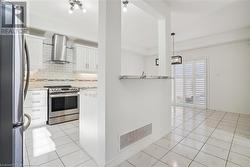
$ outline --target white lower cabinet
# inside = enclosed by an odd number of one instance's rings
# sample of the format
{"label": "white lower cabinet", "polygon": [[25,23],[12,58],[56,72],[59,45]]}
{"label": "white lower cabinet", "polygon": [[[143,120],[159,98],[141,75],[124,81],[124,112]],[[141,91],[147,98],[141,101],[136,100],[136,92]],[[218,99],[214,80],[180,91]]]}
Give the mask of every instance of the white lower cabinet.
{"label": "white lower cabinet", "polygon": [[98,134],[98,121],[97,102],[97,94],[96,89],[90,90],[92,89],[88,90],[81,90],[80,93],[80,101],[81,101],[80,105],[79,130],[80,145],[84,148],[95,161],[98,161],[98,155],[99,151],[98,147],[97,147],[99,143],[98,142],[99,137]]}
{"label": "white lower cabinet", "polygon": [[37,91],[28,91],[26,99],[24,103],[24,113],[26,113],[30,115],[31,117],[31,123],[30,127],[34,127],[38,126],[45,125],[47,121],[47,117],[48,113],[47,108],[47,90],[41,90]]}

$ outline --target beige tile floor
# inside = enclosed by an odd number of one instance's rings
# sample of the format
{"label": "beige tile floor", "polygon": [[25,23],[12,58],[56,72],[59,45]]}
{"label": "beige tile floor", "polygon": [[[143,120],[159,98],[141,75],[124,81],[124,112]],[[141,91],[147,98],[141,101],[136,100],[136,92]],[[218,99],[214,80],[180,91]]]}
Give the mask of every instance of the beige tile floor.
{"label": "beige tile floor", "polygon": [[29,129],[25,132],[24,157],[24,165],[28,167],[37,167],[35,166],[44,167],[97,167],[96,163],[92,160],[84,150],[80,147],[79,142],[79,121],[75,121],[56,125],[50,126],[48,125],[40,127]]}
{"label": "beige tile floor", "polygon": [[172,107],[172,129],[170,133],[161,139],[127,160],[117,167],[250,167],[250,115],[230,113],[215,111],[207,111],[198,109],[178,107]]}
{"label": "beige tile floor", "polygon": [[[170,133],[161,139],[122,163],[119,167],[250,167],[250,115],[239,114],[216,111],[207,111],[198,109],[178,107],[173,107],[172,112],[172,129]],[[25,148],[24,152],[25,166],[59,167],[98,167],[95,163],[79,145],[79,134],[78,121],[75,121],[53,126],[46,126],[30,129],[25,134]]]}

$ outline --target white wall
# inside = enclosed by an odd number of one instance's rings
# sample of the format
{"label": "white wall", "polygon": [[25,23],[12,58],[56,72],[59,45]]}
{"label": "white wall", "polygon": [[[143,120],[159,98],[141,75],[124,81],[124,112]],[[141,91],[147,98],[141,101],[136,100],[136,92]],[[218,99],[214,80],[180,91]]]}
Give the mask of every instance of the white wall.
{"label": "white wall", "polygon": [[156,66],[155,63],[155,59],[159,56],[155,55],[151,55],[153,56],[145,56],[144,59],[144,70],[147,75],[158,75],[159,71],[159,66]]}
{"label": "white wall", "polygon": [[122,50],[121,61],[121,74],[124,75],[141,75],[144,70],[144,56],[137,53],[131,52],[132,51]]}
{"label": "white wall", "polygon": [[158,75],[159,73],[159,66],[156,66],[155,63],[155,59],[159,56],[155,55],[150,56],[148,55],[144,55],[136,53],[129,51],[124,51],[123,49],[122,53],[121,62],[122,69],[121,67],[121,74],[124,75],[141,75],[143,71],[147,74],[145,75]]}
{"label": "white wall", "polygon": [[203,58],[207,59],[208,81],[207,80],[208,92],[208,104],[207,108],[211,109],[231,112],[244,113],[250,114],[250,41],[243,41],[237,42],[223,44],[219,44],[215,46],[190,50],[182,51],[178,53],[183,56],[184,61],[188,60],[199,59]]}
{"label": "white wall", "polygon": [[[98,117],[100,118],[99,125],[100,152],[101,152],[98,164],[104,166],[115,166],[141,150],[153,142],[159,139],[170,132],[171,124],[171,111],[170,107],[171,103],[170,94],[170,80],[119,80],[119,76],[121,75],[121,9],[121,1],[105,0],[99,0],[99,28],[100,32],[99,47],[99,52],[98,87]],[[133,144],[122,150],[119,150],[119,136],[127,132],[129,132],[149,124],[152,123],[153,129],[151,135]],[[169,69],[169,64],[167,69]]]}

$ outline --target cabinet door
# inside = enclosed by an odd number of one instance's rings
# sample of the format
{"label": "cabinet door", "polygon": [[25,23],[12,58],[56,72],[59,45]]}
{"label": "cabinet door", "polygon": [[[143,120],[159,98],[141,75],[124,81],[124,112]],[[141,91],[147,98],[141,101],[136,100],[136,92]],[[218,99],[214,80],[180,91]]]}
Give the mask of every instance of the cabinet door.
{"label": "cabinet door", "polygon": [[76,47],[75,50],[75,71],[79,72],[83,72],[84,68],[84,63],[83,65],[84,61],[84,49],[81,47]]}
{"label": "cabinet door", "polygon": [[97,49],[83,46],[76,46],[75,49],[75,71],[79,72],[92,73],[96,72],[98,67],[97,60]]}
{"label": "cabinet door", "polygon": [[83,48],[84,52],[83,53],[83,71],[81,72],[87,72],[89,69],[89,58],[88,57],[89,53],[88,48],[84,47]]}
{"label": "cabinet door", "polygon": [[95,72],[96,71],[95,68],[95,49],[91,48],[90,50],[89,59],[89,71],[91,72]]}
{"label": "cabinet door", "polygon": [[98,49],[95,49],[95,70],[97,73],[98,69]]}
{"label": "cabinet door", "polygon": [[30,36],[25,36],[29,52],[30,58],[30,69],[33,70],[37,70],[42,69],[43,59],[43,39],[38,38]]}

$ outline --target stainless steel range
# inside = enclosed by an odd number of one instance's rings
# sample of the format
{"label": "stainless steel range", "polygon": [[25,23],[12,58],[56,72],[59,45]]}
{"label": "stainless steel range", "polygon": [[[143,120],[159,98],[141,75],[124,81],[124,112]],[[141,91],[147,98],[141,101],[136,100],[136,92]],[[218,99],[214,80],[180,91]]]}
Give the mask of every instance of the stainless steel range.
{"label": "stainless steel range", "polygon": [[44,86],[49,89],[48,94],[48,124],[50,124],[51,125],[79,119],[79,88],[76,88],[69,85],[66,85],[62,86]]}

